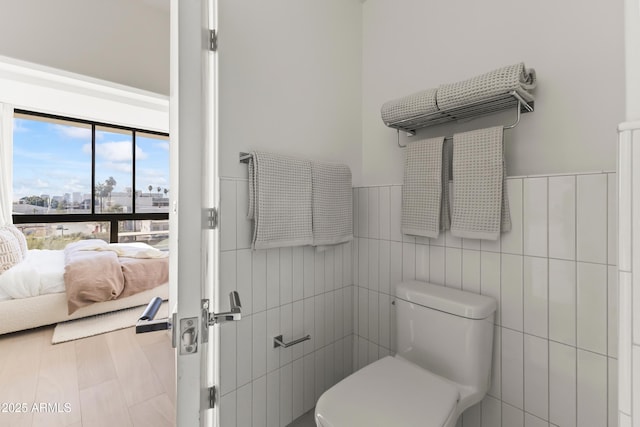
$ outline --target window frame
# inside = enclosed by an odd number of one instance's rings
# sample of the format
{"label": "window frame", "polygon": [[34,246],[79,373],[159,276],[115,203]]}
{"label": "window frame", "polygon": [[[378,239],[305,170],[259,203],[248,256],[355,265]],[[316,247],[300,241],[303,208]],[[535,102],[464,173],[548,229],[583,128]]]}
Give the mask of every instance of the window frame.
{"label": "window frame", "polygon": [[[91,144],[92,148],[91,161],[91,213],[75,214],[46,214],[42,215],[16,214],[12,213],[13,224],[22,224],[80,222],[110,222],[110,243],[117,243],[119,232],[118,225],[119,221],[136,220],[169,220],[169,212],[149,213],[137,213],[135,201],[136,187],[136,137],[137,133],[160,136],[170,138],[168,133],[95,121],[57,115],[16,108],[13,115],[31,116],[78,123],[91,126]],[[95,176],[96,168],[96,127],[106,127],[131,132],[132,136],[132,213],[95,213],[95,207],[96,196],[95,191],[96,180]]]}

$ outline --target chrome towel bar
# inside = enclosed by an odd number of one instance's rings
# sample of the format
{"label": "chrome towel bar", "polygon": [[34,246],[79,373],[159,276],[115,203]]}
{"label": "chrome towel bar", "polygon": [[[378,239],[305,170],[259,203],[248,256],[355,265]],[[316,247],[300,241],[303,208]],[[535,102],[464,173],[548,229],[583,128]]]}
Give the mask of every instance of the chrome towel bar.
{"label": "chrome towel bar", "polygon": [[249,163],[249,159],[253,156],[250,153],[242,152],[241,151],[239,157],[240,163]]}
{"label": "chrome towel bar", "polygon": [[307,335],[303,337],[287,343],[286,344],[283,340],[283,335],[279,335],[275,337],[274,338],[274,348],[280,347],[287,348],[300,343],[311,339],[311,337],[308,333]]}

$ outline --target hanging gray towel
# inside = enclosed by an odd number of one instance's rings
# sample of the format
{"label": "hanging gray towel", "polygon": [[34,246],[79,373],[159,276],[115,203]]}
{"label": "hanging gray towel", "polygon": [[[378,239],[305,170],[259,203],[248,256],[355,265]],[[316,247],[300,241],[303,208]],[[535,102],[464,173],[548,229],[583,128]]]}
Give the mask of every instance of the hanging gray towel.
{"label": "hanging gray towel", "polygon": [[451,232],[454,236],[466,238],[497,240],[501,231],[506,232],[511,230],[511,225],[507,192],[506,187],[506,170],[503,158],[503,126],[496,127],[455,134],[453,138],[453,178],[454,194]]}
{"label": "hanging gray towel", "polygon": [[404,178],[402,200],[402,232],[405,234],[437,238],[440,230],[447,229],[449,224],[448,203],[448,177],[443,175],[448,173],[448,167],[443,167],[443,163],[448,165],[448,159],[442,154],[447,152],[444,148],[444,137],[438,137],[409,143],[406,148]]}
{"label": "hanging gray towel", "polygon": [[436,104],[436,88],[425,90],[393,100],[384,103],[381,109],[381,116],[384,123],[388,124],[404,120],[413,118],[420,115],[437,112],[438,108]]}
{"label": "hanging gray towel", "polygon": [[312,184],[311,163],[307,161],[265,152],[253,152],[249,165],[249,210],[248,217],[254,219],[254,229],[252,247],[258,249],[304,245],[313,244],[312,223]]}
{"label": "hanging gray towel", "polygon": [[440,85],[437,91],[437,104],[438,108],[443,109],[453,108],[467,104],[480,101],[485,99],[515,91],[527,101],[532,101],[533,99],[531,92],[536,85],[536,74],[534,69],[526,69],[524,63],[513,64],[466,80],[454,83]]}
{"label": "hanging gray towel", "polygon": [[313,223],[313,245],[317,246],[334,245],[353,240],[353,225],[352,176],[349,167],[345,165],[320,162],[312,162],[312,201]]}

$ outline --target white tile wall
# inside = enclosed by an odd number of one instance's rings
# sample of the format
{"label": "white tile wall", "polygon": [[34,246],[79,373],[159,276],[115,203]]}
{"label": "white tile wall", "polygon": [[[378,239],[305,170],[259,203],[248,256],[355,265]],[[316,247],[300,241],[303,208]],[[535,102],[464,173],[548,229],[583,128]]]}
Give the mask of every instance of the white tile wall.
{"label": "white tile wall", "polygon": [[575,254],[576,216],[575,212],[576,206],[575,202],[576,192],[576,176],[564,176],[550,177],[548,180],[548,227],[549,257],[558,259],[575,260]]}
{"label": "white tile wall", "polygon": [[[494,353],[491,389],[483,402],[466,411],[458,422],[459,427],[615,426],[617,417],[617,347],[618,287],[615,263],[622,250],[617,249],[615,205],[616,173],[597,173],[527,178],[509,178],[507,182],[513,227],[496,242],[452,238],[447,232],[436,239],[408,238],[400,233],[401,185],[355,188],[357,218],[368,223],[357,228],[353,269],[360,273],[355,290],[355,311],[357,343],[353,348],[354,366],[359,368],[394,350],[394,285],[400,281],[414,278],[492,296],[500,303],[495,320]],[[378,257],[370,252],[377,247]]]}
{"label": "white tile wall", "polygon": [[548,375],[549,371],[549,344],[548,340],[524,334],[524,410],[544,420],[549,420],[549,379]]}
{"label": "white tile wall", "polygon": [[[616,239],[615,199],[611,193],[619,188],[631,194],[631,184],[616,186],[617,174],[606,173],[507,179],[513,228],[496,242],[458,239],[444,233],[436,240],[403,236],[400,230],[401,185],[354,188],[354,243],[319,254],[310,247],[263,251],[250,251],[250,222],[245,219],[243,209],[246,198],[246,180],[222,179],[221,221],[221,276],[233,283],[220,286],[240,291],[245,317],[222,335],[223,368],[236,371],[222,375],[221,419],[225,426],[285,425],[311,408],[321,393],[349,373],[395,351],[395,309],[392,303],[397,282],[416,278],[491,296],[500,303],[495,322],[494,356],[491,389],[483,402],[467,410],[459,420],[459,427],[612,426],[616,424],[618,400],[632,391],[632,379],[617,385],[616,371],[627,369],[633,362],[630,326],[621,331],[620,352],[628,348],[628,356],[618,359],[617,318],[631,319],[631,307],[618,309],[617,296],[631,295],[632,275],[618,283],[615,262],[631,267],[630,249],[622,248],[626,238]],[[292,337],[310,333],[314,340],[286,351],[272,351],[270,334],[277,330]],[[630,398],[620,421],[632,423]],[[630,215],[626,229],[631,235]]]}
{"label": "white tile wall", "polygon": [[[221,249],[220,266],[220,305],[226,309],[228,302],[227,293],[236,289],[241,297],[243,316],[241,321],[221,325],[221,350],[220,419],[223,427],[244,426],[285,426],[312,408],[322,392],[352,372],[354,332],[353,322],[354,294],[352,260],[354,244],[350,243],[318,253],[311,247],[286,248],[254,251],[250,249],[251,222],[246,220],[247,180],[221,179],[220,236]],[[375,325],[375,332],[383,331],[385,343],[389,341],[389,312],[373,310],[363,323]],[[281,333],[287,341],[310,333],[312,340],[288,349],[273,349],[273,337]],[[389,191],[383,191],[372,198],[378,205],[382,199],[389,208]],[[380,220],[366,212],[360,223],[367,225]],[[370,299],[377,307],[380,298],[377,286]],[[386,328],[379,328],[379,314],[387,321]],[[365,207],[369,202],[369,192],[362,191]],[[379,282],[388,293],[389,278]],[[379,216],[388,221],[389,213]],[[384,254],[388,258],[389,248],[387,244]],[[376,259],[381,254],[375,250]]]}
{"label": "white tile wall", "polygon": [[577,176],[576,213],[576,236],[577,260],[581,261],[606,264],[608,247],[607,236],[607,208],[608,204],[607,191],[608,187],[606,174],[591,174]]}

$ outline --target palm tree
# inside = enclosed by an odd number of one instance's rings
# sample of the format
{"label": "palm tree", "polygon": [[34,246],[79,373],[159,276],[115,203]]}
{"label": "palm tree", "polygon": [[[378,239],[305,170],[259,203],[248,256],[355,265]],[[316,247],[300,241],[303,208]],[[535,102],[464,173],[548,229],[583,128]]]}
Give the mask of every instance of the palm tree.
{"label": "palm tree", "polygon": [[105,181],[106,192],[107,191],[108,192],[109,202],[110,205],[111,203],[111,199],[113,190],[117,184],[116,180],[111,176]]}
{"label": "palm tree", "polygon": [[104,205],[103,203],[103,199],[106,195],[105,190],[105,184],[101,183],[95,185],[95,196],[99,198],[99,202],[100,212],[103,212]]}
{"label": "palm tree", "polygon": [[150,185],[147,187],[149,191],[150,194],[151,192],[153,188],[153,187],[154,186]]}
{"label": "palm tree", "polygon": [[163,192],[164,190],[165,198],[166,196],[169,191],[167,188],[164,188]]}

